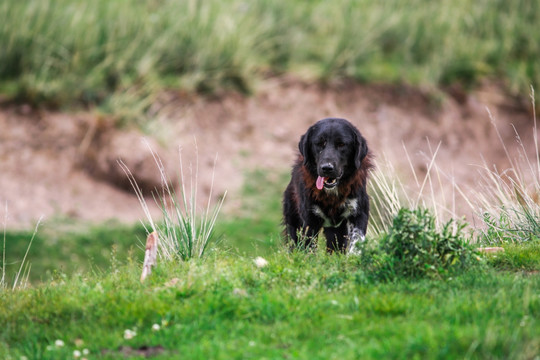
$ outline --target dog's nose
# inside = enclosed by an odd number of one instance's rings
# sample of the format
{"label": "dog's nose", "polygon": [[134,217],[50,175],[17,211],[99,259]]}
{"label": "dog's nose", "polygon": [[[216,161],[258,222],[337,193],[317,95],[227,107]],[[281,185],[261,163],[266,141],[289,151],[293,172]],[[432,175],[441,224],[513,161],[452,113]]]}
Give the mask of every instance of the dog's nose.
{"label": "dog's nose", "polygon": [[332,172],[334,170],[334,166],[330,163],[326,163],[321,165],[321,171],[326,174]]}

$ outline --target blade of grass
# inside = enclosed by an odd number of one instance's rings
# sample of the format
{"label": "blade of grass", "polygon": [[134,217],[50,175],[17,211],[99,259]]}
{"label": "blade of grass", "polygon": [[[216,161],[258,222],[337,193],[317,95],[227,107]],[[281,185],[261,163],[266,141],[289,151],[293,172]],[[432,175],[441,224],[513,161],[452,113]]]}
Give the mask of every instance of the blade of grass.
{"label": "blade of grass", "polygon": [[[41,216],[36,224],[36,225],[32,236],[26,251],[21,263],[21,265],[16,275],[12,288],[13,290],[17,288],[17,286],[21,272],[25,265],[26,259],[36,234],[39,226],[41,223],[42,218]],[[27,267],[27,271],[23,272],[23,278],[25,274],[29,274],[29,270]],[[28,276],[26,276],[26,279],[28,279]]]}
{"label": "blade of grass", "polygon": [[5,270],[6,262],[6,233],[7,223],[8,205],[6,200],[5,206],[5,210],[3,226],[3,242],[2,263],[2,277],[0,283],[0,288],[4,288],[5,284],[5,278],[6,268]]}

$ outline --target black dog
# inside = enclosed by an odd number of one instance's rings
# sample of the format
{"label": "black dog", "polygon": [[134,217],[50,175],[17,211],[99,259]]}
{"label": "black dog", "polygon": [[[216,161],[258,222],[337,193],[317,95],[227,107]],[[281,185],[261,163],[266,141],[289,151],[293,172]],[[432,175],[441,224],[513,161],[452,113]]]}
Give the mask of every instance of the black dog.
{"label": "black dog", "polygon": [[327,118],[315,123],[301,138],[299,144],[300,155],[292,170],[291,180],[284,194],[283,204],[284,220],[287,234],[297,246],[301,241],[310,248],[322,227],[327,238],[327,251],[350,251],[358,241],[363,241],[367,227],[369,215],[369,200],[366,190],[366,184],[369,171],[372,167],[371,158],[366,141],[357,129],[348,120],[336,118]]}

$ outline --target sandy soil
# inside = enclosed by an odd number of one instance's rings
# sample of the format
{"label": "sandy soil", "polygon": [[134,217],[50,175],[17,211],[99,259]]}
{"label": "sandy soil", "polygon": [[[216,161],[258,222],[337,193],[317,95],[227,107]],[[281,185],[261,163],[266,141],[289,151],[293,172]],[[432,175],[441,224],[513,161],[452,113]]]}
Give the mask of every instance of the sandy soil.
{"label": "sandy soil", "polygon": [[[522,99],[514,100],[497,86],[487,85],[468,95],[455,90],[436,95],[407,87],[343,83],[326,86],[306,84],[296,79],[281,77],[262,82],[254,95],[247,97],[232,93],[212,98],[189,96],[175,92],[164,93],[152,109],[155,118],[144,134],[135,129],[116,129],[110,120],[92,112],[71,113],[32,109],[26,105],[0,104],[0,203],[8,208],[8,227],[29,227],[42,215],[46,220],[64,217],[92,221],[102,221],[113,218],[126,222],[135,222],[144,216],[127,178],[116,161],[121,158],[131,170],[146,195],[161,184],[159,173],[145,139],[162,160],[172,183],[178,183],[180,148],[185,175],[189,176],[189,163],[199,164],[198,181],[201,199],[208,195],[215,174],[213,198],[219,197],[227,190],[226,211],[233,212],[241,203],[238,191],[250,170],[257,168],[267,169],[270,175],[287,172],[296,155],[298,139],[313,122],[325,117],[344,117],[355,123],[366,138],[378,161],[389,161],[405,183],[413,183],[405,148],[417,175],[424,176],[433,153],[440,143],[440,148],[436,158],[438,167],[463,188],[473,190],[478,181],[477,165],[485,161],[502,169],[509,163],[492,122],[493,118],[509,151],[513,152],[518,148],[513,127],[517,129],[527,152],[534,154],[532,138],[533,117],[524,94]],[[459,203],[458,212],[467,215],[471,210]]]}

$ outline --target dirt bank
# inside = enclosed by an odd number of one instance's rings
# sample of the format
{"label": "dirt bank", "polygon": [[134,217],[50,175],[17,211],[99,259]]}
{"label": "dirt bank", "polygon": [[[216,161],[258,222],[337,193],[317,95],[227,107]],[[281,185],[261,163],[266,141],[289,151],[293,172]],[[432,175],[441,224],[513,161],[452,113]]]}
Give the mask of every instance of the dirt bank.
{"label": "dirt bank", "polygon": [[[388,159],[407,182],[413,182],[404,146],[418,175],[425,174],[431,155],[440,143],[437,159],[438,166],[464,188],[473,187],[478,180],[476,165],[486,162],[503,169],[507,164],[507,159],[487,110],[489,109],[504,141],[510,150],[517,147],[512,124],[518,131],[528,152],[533,153],[532,138],[533,117],[527,106],[528,93],[516,102],[496,86],[487,85],[468,95],[461,92],[441,92],[437,95],[402,86],[364,85],[345,83],[323,87],[287,78],[274,78],[261,83],[256,93],[251,97],[229,94],[212,98],[188,96],[173,92],[165,93],[154,107],[155,121],[149,125],[146,135],[134,129],[116,129],[107,119],[92,112],[71,113],[32,109],[24,105],[0,104],[0,203],[8,206],[8,227],[29,226],[42,215],[46,218],[63,217],[97,221],[115,218],[125,222],[137,221],[143,214],[124,174],[116,162],[120,157],[133,172],[147,195],[159,182],[159,174],[147,146],[141,139],[145,137],[163,160],[173,183],[178,177],[178,148],[181,148],[186,175],[189,162],[198,158],[200,192],[208,194],[215,164],[214,198],[229,190],[226,211],[233,211],[239,204],[238,192],[248,171],[255,168],[268,169],[269,174],[286,172],[295,156],[299,136],[315,121],[328,116],[349,118],[362,131],[378,160]],[[465,213],[470,210],[464,207],[458,211]]]}

